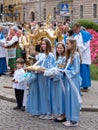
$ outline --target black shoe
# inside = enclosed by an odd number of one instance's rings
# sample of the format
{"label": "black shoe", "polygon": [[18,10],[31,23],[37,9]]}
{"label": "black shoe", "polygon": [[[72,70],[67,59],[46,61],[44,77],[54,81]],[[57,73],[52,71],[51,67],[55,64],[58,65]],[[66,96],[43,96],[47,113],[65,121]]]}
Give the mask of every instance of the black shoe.
{"label": "black shoe", "polygon": [[21,109],[17,106],[12,108],[14,109],[12,110],[17,110]]}
{"label": "black shoe", "polygon": [[86,90],[89,88],[87,87],[82,88]]}
{"label": "black shoe", "polygon": [[88,92],[88,88],[86,87],[84,88],[83,89],[82,87],[81,92]]}
{"label": "black shoe", "polygon": [[55,117],[54,122],[65,122],[66,120],[66,118],[62,119],[63,120],[59,120],[56,118]]}
{"label": "black shoe", "polygon": [[22,106],[21,109],[21,111],[25,111],[25,106]]}

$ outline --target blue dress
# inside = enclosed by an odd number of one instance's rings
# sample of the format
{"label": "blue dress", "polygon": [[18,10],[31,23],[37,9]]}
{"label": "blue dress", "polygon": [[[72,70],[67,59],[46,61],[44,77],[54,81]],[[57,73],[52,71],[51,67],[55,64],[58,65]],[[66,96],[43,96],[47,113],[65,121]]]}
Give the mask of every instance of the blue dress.
{"label": "blue dress", "polygon": [[27,112],[28,112],[33,115],[40,115],[39,110],[39,91],[38,82],[38,78],[37,73],[35,73],[31,72],[31,76],[29,77],[28,82],[29,89],[27,103],[27,109],[26,107]]}
{"label": "blue dress", "polygon": [[[63,90],[62,85],[61,87],[61,82],[65,82],[64,81],[64,77],[63,74],[59,73],[61,74],[56,76],[52,79],[51,83],[52,81],[51,85],[52,83],[52,113],[55,114],[64,114],[65,112],[65,99]],[[63,57],[61,56],[60,55],[56,61],[56,67],[63,70],[65,66],[65,56]],[[61,80],[61,81],[60,83],[60,78]]]}
{"label": "blue dress", "polygon": [[[38,79],[39,93],[39,110],[41,114],[46,114],[50,115],[52,110],[51,111],[52,105],[51,107],[52,103],[52,99],[50,98],[52,98],[51,94],[51,90],[50,79],[49,77],[43,75],[43,73],[38,73]],[[55,59],[53,54],[51,53],[49,53],[48,56],[46,56],[42,62],[39,64],[43,67],[46,67],[47,69],[51,68],[55,66]]]}
{"label": "blue dress", "polygon": [[[81,101],[78,99],[81,99],[79,91],[80,91],[81,80],[80,75],[80,58],[78,52],[76,52],[74,58],[74,60],[72,64],[68,63],[70,64],[66,67],[65,74],[66,74],[65,79],[65,100],[66,104],[65,109],[66,117],[67,121],[77,121],[77,122],[79,121],[79,117],[81,105]],[[74,90],[73,84],[75,85],[75,89]],[[76,88],[77,92],[75,90]]]}
{"label": "blue dress", "polygon": [[[38,73],[30,72],[31,74],[29,78],[28,79],[28,84],[29,88],[27,102],[27,109],[26,107],[27,112],[28,112],[33,115],[40,115],[40,110],[39,103],[40,105],[39,98],[39,91],[38,76],[39,74]],[[41,61],[39,62],[41,63],[44,57],[44,53],[41,53],[36,56],[37,61]]]}

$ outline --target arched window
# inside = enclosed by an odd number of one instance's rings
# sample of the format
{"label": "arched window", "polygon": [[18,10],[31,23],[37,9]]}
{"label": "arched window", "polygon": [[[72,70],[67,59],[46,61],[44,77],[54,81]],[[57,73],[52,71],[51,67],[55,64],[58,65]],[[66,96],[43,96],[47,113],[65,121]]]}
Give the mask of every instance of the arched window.
{"label": "arched window", "polygon": [[96,18],[97,18],[97,4],[93,4],[93,17]]}
{"label": "arched window", "polygon": [[35,19],[35,13],[33,12],[31,12],[31,21],[34,21]]}

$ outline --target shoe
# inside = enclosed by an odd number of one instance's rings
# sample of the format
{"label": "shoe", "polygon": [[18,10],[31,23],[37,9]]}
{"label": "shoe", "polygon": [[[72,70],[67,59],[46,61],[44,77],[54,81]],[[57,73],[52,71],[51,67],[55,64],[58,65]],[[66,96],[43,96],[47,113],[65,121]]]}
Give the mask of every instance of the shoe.
{"label": "shoe", "polygon": [[56,118],[55,117],[54,122],[65,122],[66,120],[66,118],[62,119],[63,120],[59,120]]}
{"label": "shoe", "polygon": [[88,92],[88,88],[84,88],[80,90],[82,91],[80,92]]}
{"label": "shoe", "polygon": [[58,116],[54,114],[50,115],[52,116],[53,120]]}
{"label": "shoe", "polygon": [[45,115],[41,115],[37,118],[42,119],[46,116]]}
{"label": "shoe", "polygon": [[25,106],[22,106],[21,109],[21,111],[25,111]]}
{"label": "shoe", "polygon": [[14,109],[12,110],[19,110],[21,109],[17,106],[12,108]]}
{"label": "shoe", "polygon": [[49,115],[44,116],[42,119],[47,120],[52,120],[53,118],[53,116]]}
{"label": "shoe", "polygon": [[78,123],[75,121],[65,121],[67,122],[63,122],[62,124],[68,127],[74,127],[78,126]]}

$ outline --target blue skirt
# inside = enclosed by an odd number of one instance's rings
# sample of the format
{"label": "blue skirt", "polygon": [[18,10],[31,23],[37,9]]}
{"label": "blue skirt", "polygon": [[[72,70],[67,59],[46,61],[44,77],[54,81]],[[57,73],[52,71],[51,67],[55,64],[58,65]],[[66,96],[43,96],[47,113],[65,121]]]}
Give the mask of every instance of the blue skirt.
{"label": "blue skirt", "polygon": [[[55,76],[52,81],[51,86],[52,84],[52,114],[64,114],[65,112],[65,98],[63,90],[61,86],[61,85],[60,81],[57,76]],[[62,80],[63,82],[63,79]]]}
{"label": "blue skirt", "polygon": [[33,115],[40,115],[39,110],[39,90],[38,83],[37,74],[34,75],[33,73],[33,76],[31,78],[30,77],[28,81],[29,89],[27,101],[27,106],[26,111],[32,114]]}
{"label": "blue skirt", "polygon": [[50,105],[49,98],[49,91],[48,87],[47,83],[48,85],[47,81],[47,77],[43,76],[43,73],[38,73],[38,79],[39,93],[39,110],[40,114],[47,114],[49,111],[50,106],[49,103]]}
{"label": "blue skirt", "polygon": [[81,87],[84,88],[86,88],[91,87],[91,83],[90,70],[90,65],[86,64],[81,64],[80,67],[80,72],[82,79],[82,83]]}
{"label": "blue skirt", "polygon": [[[74,90],[67,77],[65,75],[65,110],[66,120],[69,121],[74,121],[78,122],[80,118],[80,112],[81,104],[79,103],[78,98],[75,91]],[[78,74],[72,78],[72,80],[76,87],[79,92],[80,87]]]}
{"label": "blue skirt", "polygon": [[0,75],[4,74],[7,70],[7,66],[6,59],[4,56],[4,58],[0,58]]}

